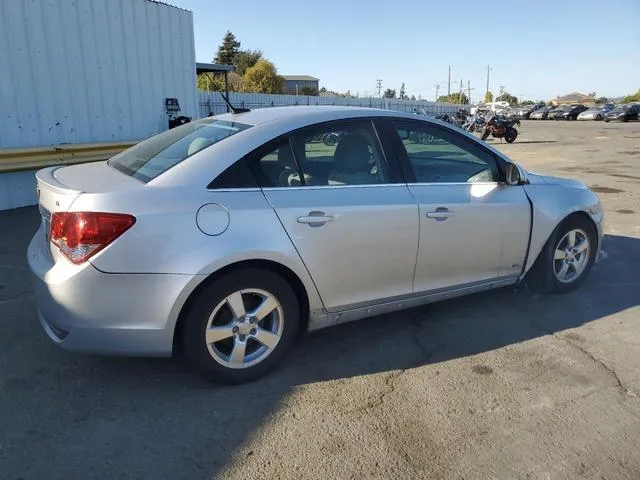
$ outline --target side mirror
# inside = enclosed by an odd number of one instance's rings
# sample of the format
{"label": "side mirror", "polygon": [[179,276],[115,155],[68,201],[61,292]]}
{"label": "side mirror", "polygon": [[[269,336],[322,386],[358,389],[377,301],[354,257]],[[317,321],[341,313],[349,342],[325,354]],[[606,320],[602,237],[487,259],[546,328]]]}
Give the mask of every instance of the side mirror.
{"label": "side mirror", "polygon": [[506,184],[513,186],[522,184],[523,180],[520,174],[520,171],[518,167],[515,163],[508,163],[506,169]]}

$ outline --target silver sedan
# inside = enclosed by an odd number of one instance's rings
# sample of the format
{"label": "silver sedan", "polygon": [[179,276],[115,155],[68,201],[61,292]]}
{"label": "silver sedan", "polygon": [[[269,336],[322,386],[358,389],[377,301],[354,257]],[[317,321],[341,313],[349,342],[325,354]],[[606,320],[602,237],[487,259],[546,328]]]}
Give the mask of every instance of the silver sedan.
{"label": "silver sedan", "polygon": [[598,197],[579,181],[533,174],[474,136],[433,119],[389,111],[346,107],[282,107],[221,115],[192,122],[153,137],[104,162],[43,169],[36,174],[42,223],[27,249],[41,323],[52,340],[66,349],[103,354],[165,356],[181,351],[195,369],[214,381],[239,382],[255,379],[273,368],[301,334],[336,324],[476,292],[516,284],[525,280],[542,291],[566,291],[583,283],[601,249],[603,213]]}
{"label": "silver sedan", "polygon": [[577,120],[595,120],[599,121],[604,119],[605,112],[601,107],[597,106],[593,106],[578,114]]}

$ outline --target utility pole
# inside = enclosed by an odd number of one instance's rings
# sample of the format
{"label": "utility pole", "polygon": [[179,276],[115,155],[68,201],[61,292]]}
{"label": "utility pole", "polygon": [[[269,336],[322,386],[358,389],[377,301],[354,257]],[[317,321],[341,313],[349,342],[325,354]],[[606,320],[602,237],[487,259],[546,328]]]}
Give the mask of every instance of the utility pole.
{"label": "utility pole", "polygon": [[382,83],[382,79],[377,79],[376,82],[377,82],[377,86],[376,87],[378,92],[378,96],[380,99],[381,95]]}
{"label": "utility pole", "polygon": [[467,82],[468,100],[470,106],[471,103],[471,92],[472,88],[470,86],[470,81]]}
{"label": "utility pole", "polygon": [[461,78],[460,83],[459,92],[458,103],[462,104],[462,99],[463,85],[463,81]]}
{"label": "utility pole", "polygon": [[448,71],[448,85],[447,96],[450,96],[451,93],[450,88],[451,90],[451,67],[449,64]]}
{"label": "utility pole", "polygon": [[505,87],[504,86],[500,86],[500,97],[502,97],[504,92]]}
{"label": "utility pole", "polygon": [[489,65],[486,66],[487,70],[486,87],[486,93],[490,92],[489,91],[489,79],[490,71],[491,69]]}
{"label": "utility pole", "polygon": [[440,86],[440,84],[438,84],[434,85],[434,86],[436,90],[436,95],[435,100],[437,103],[439,96],[438,98],[438,93]]}

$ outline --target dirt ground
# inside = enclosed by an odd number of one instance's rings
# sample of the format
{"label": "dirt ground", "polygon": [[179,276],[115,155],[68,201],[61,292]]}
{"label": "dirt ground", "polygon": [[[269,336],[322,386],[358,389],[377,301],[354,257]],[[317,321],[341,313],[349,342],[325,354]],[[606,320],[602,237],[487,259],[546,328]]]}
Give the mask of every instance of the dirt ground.
{"label": "dirt ground", "polygon": [[582,179],[600,194],[606,211],[606,259],[596,266],[582,288],[566,295],[536,295],[522,289],[496,291],[336,327],[307,337],[278,371],[260,381],[237,387],[211,386],[173,360],[122,359],[84,356],[66,352],[52,344],[38,323],[25,258],[26,246],[39,221],[35,207],[0,213],[0,480],[124,478],[185,479],[208,478],[299,478],[594,479],[640,479],[640,124],[524,121],[514,145],[491,142],[533,171]]}

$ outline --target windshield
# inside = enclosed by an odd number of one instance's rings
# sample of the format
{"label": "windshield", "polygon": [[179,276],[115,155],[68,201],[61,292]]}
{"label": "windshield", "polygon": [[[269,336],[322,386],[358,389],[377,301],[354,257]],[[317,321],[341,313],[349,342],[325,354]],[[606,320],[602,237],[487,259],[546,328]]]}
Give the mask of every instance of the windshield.
{"label": "windshield", "polygon": [[140,180],[146,183],[163,173],[192,155],[251,126],[229,121],[209,119],[204,119],[194,122],[188,123],[152,137],[119,154],[108,161],[108,165],[125,174]]}
{"label": "windshield", "polygon": [[612,112],[622,112],[626,111],[629,107],[627,106],[618,106],[613,109]]}

